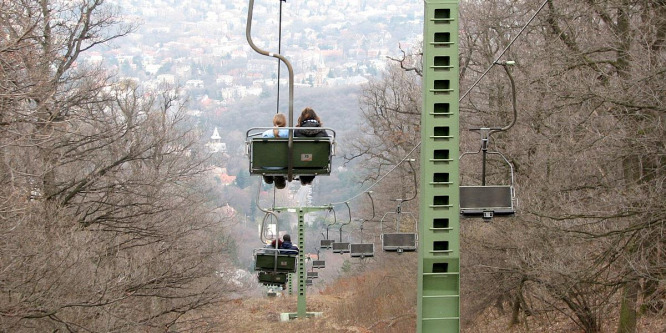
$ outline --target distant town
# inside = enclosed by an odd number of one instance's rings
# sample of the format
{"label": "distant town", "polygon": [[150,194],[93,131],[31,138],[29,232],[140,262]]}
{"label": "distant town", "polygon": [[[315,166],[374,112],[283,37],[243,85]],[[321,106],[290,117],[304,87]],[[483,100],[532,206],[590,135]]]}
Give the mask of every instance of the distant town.
{"label": "distant town", "polygon": [[[113,2],[123,22],[137,27],[134,33],[113,41],[110,45],[90,51],[84,61],[90,64],[102,64],[118,74],[119,79],[134,81],[149,89],[166,84],[181,86],[189,98],[190,113],[195,116],[203,114],[214,116],[225,112],[229,105],[249,95],[260,96],[274,90],[277,83],[277,59],[259,55],[250,48],[245,37],[248,1],[210,0],[206,1],[172,0],[118,0]],[[294,81],[296,85],[307,87],[354,85],[362,84],[385,68],[387,56],[400,57],[401,49],[408,51],[419,45],[422,26],[423,5],[421,1],[387,1],[343,0],[297,1],[262,0],[255,1],[252,34],[253,41],[262,49],[277,53],[279,48],[292,64],[295,72]],[[280,78],[281,84],[287,80],[286,67],[282,65]],[[282,26],[281,43],[278,43],[278,29]],[[280,26],[280,4],[283,8]]]}

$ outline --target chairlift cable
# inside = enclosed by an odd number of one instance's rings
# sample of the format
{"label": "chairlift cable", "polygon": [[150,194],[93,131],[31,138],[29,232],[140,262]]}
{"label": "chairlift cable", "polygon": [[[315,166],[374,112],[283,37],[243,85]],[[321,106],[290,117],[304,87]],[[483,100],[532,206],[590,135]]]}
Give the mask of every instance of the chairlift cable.
{"label": "chairlift cable", "polygon": [[[543,9],[550,0],[545,0],[538,9],[521,29],[519,32],[502,51],[496,59],[485,71],[472,85],[459,99],[459,102],[463,100],[471,91],[487,74],[490,70],[508,50],[522,34],[529,25]],[[333,204],[340,204],[354,199],[361,195],[364,192],[368,191],[379,183],[388,175],[396,169],[398,165],[406,160],[422,143],[420,140],[419,143],[414,146],[400,162],[395,165],[395,166],[366,189],[353,196],[345,201],[336,203]]]}
{"label": "chairlift cable", "polygon": [[531,23],[550,0],[545,0],[539,8],[522,28],[519,32],[503,50],[500,54],[491,64],[485,71],[459,99],[459,102],[467,96],[471,91],[487,74],[490,70],[508,50],[529,25]]}
{"label": "chairlift cable", "polygon": [[387,173],[382,176],[371,185],[362,191],[348,199],[347,200],[335,203],[332,203],[332,205],[342,204],[346,204],[371,189],[379,183],[387,176],[391,173],[403,162],[408,159],[411,154],[421,145],[421,142],[420,142],[415,146],[406,154],[404,158],[390,169]]}
{"label": "chairlift cable", "polygon": [[[529,25],[543,9],[550,0],[545,0],[538,9],[521,29],[518,33],[502,51],[496,59],[472,85],[459,99],[460,103],[471,91],[487,74],[492,68],[501,58],[522,34]],[[348,199],[344,201],[333,203],[330,205],[335,205],[344,203],[346,204],[350,201],[355,199],[371,189],[381,182],[384,178],[390,174],[415,151],[419,148],[423,141],[419,141],[405,156],[405,157],[385,174],[368,187]],[[506,130],[514,125],[512,124],[502,130]],[[515,104],[514,102],[514,114],[516,113]],[[515,102],[515,88],[513,97]],[[513,84],[513,78],[510,76],[511,80]]]}

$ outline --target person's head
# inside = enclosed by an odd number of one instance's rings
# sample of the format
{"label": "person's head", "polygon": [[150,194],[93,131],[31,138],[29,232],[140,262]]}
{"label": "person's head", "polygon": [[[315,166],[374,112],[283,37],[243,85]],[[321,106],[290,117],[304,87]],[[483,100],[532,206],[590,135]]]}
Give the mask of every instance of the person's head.
{"label": "person's head", "polygon": [[[274,116],[273,121],[273,125],[277,127],[285,127],[286,125],[286,119],[285,115],[281,113],[278,113]],[[279,131],[277,128],[273,130],[274,135],[277,139],[279,132]]]}
{"label": "person's head", "polygon": [[273,125],[279,127],[285,127],[286,125],[286,119],[285,115],[281,113],[277,113],[273,118]]}
{"label": "person's head", "polygon": [[289,234],[285,234],[283,237],[283,240],[286,242],[291,242],[291,238]]}
{"label": "person's head", "polygon": [[304,108],[299,117],[297,122],[297,126],[300,126],[304,121],[313,119],[319,122],[320,126],[323,125],[320,119],[312,108],[308,107]]}

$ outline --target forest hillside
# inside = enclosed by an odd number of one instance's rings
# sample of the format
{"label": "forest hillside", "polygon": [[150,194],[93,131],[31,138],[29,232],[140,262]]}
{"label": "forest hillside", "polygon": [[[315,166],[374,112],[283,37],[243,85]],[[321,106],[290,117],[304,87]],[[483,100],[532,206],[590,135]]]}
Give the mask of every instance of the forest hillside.
{"label": "forest hillside", "polygon": [[[321,112],[324,123],[340,130],[340,148],[331,176],[317,176],[312,185],[293,184],[281,191],[248,174],[243,148],[245,126],[267,126],[276,106],[265,99],[247,98],[218,119],[192,116],[185,90],[176,84],[144,85],[81,57],[135,32],[138,20],[124,20],[112,3],[99,0],[0,1],[0,332],[210,332],[288,330],[299,332],[413,332],[417,316],[418,252],[383,253],[380,240],[387,225],[395,231],[413,232],[418,226],[420,176],[421,108],[422,54],[415,49],[388,60],[382,75],[369,75],[363,85],[334,88],[312,87],[301,93],[294,110],[310,105]],[[515,126],[488,139],[493,158],[487,160],[487,183],[512,185],[515,190],[516,215],[492,220],[461,219],[460,233],[460,326],[465,332],[665,332],[666,300],[666,4],[663,0],[515,1],[460,1],[459,25],[460,132],[461,152],[478,151],[482,140],[469,128],[507,126],[516,110]],[[286,205],[315,206],[335,203],[335,209],[311,215],[301,236],[293,214],[269,232],[273,238],[285,232],[305,240],[304,252],[312,259],[326,258],[327,266],[307,290],[309,311],[323,311],[323,317],[283,323],[277,321],[280,312],[295,310],[295,297],[284,290],[274,297],[258,283],[251,251],[267,242],[259,236],[266,212],[258,208]],[[320,251],[319,240],[332,238],[373,243],[376,255],[363,259]],[[460,161],[460,176],[449,183],[481,184],[482,163],[467,156]],[[219,126],[231,150],[214,151],[208,142],[213,126]]]}

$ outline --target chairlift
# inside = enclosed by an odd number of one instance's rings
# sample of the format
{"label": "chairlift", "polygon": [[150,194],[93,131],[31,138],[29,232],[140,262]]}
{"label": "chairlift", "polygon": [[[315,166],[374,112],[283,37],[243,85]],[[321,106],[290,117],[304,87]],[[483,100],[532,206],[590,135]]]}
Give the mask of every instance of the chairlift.
{"label": "chairlift", "polygon": [[[412,212],[387,212],[382,218],[380,222],[382,247],[383,251],[395,251],[399,253],[407,251],[416,251],[418,246],[417,221]],[[401,231],[401,228],[404,224],[402,220],[403,216],[408,216],[413,223],[413,230],[407,231]],[[394,215],[395,227],[395,231],[391,232],[386,231],[385,223],[388,222],[387,217]]]}
{"label": "chairlift", "polygon": [[333,253],[349,253],[350,251],[350,243],[348,242],[334,242],[332,248]]}
{"label": "chairlift", "polygon": [[320,128],[328,133],[328,137],[293,137],[293,131],[299,127],[284,127],[280,129],[288,129],[290,133],[290,138],[264,138],[260,135],[266,130],[274,129],[271,127],[253,127],[246,132],[246,153],[249,158],[249,171],[251,175],[274,176],[283,176],[290,181],[300,176],[307,176],[330,175],[332,158],[335,154],[335,130],[328,128]]}
{"label": "chairlift", "polygon": [[[330,239],[329,238],[329,227],[337,223],[335,211],[334,209],[329,210],[332,211],[334,220],[333,223],[327,224],[326,227],[326,232],[325,239],[320,240],[320,249],[330,249],[332,248],[335,241],[336,240]],[[328,211],[327,214],[328,216]]]}
{"label": "chairlift", "polygon": [[318,268],[325,268],[325,260],[322,259],[320,254],[320,250],[318,249],[316,249],[317,256],[317,260],[311,260],[313,269]]}
{"label": "chairlift", "polygon": [[361,257],[359,258],[373,257],[374,255],[374,244],[372,243],[351,243],[350,246],[350,256],[353,257]]}
{"label": "chairlift", "polygon": [[[262,228],[260,232],[260,238],[263,244],[270,244],[273,240],[275,243],[275,247],[265,247],[252,250],[255,264],[255,271],[267,273],[283,273],[296,272],[297,266],[297,251],[278,249],[279,240],[277,236],[278,224],[277,215],[273,212],[267,211],[262,221]],[[272,223],[274,217],[276,223]],[[267,280],[271,277],[265,277]],[[270,216],[270,223],[268,221]]]}
{"label": "chairlift", "polygon": [[[500,63],[495,63],[503,66],[510,80],[512,91],[513,118],[512,122],[507,126],[490,128],[485,127],[479,128],[473,128],[469,131],[478,131],[481,137],[481,146],[479,150],[475,152],[465,152],[459,156],[459,160],[468,155],[481,154],[482,158],[481,185],[471,186],[460,186],[460,214],[464,217],[482,217],[486,222],[497,216],[511,216],[515,214],[515,206],[514,169],[512,164],[500,151],[489,151],[489,144],[492,134],[510,129],[516,122],[517,118],[516,95],[515,84],[512,76],[507,66],[515,64],[511,60]],[[510,174],[509,185],[488,185],[486,182],[486,166],[488,154],[493,155],[499,155],[504,162],[509,166]]]}
{"label": "chairlift", "polygon": [[325,268],[325,260],[313,260],[312,263],[312,267],[315,268],[322,269],[320,268]]}
{"label": "chairlift", "polygon": [[270,272],[283,272],[288,273],[290,272],[295,273],[297,268],[297,256],[295,253],[285,254],[280,249],[266,248],[254,249],[255,267],[255,271]]}
{"label": "chairlift", "polygon": [[[394,251],[400,253],[407,251],[416,251],[418,246],[417,242],[418,238],[417,220],[411,212],[402,212],[402,204],[415,198],[417,194],[416,189],[416,173],[411,162],[413,160],[407,160],[411,168],[414,179],[415,190],[413,196],[408,199],[396,199],[399,203],[395,212],[386,212],[380,221],[381,236],[380,237],[383,251]],[[392,231],[385,225],[388,221],[387,217],[391,216],[393,216],[396,225]],[[404,228],[403,217],[408,217],[412,223],[413,227]]]}
{"label": "chairlift", "polygon": [[323,249],[330,249],[332,248],[335,241],[331,239],[324,239],[320,240],[320,248]]}
{"label": "chairlift", "polygon": [[350,254],[351,257],[361,257],[359,258],[374,257],[374,243],[363,243],[363,224],[364,220],[360,220],[361,223],[360,228],[360,239],[361,239],[360,243],[353,243],[349,244]]}
{"label": "chairlift", "polygon": [[246,152],[250,159],[250,175],[277,176],[284,176],[290,182],[297,176],[305,176],[328,175],[331,171],[331,160],[335,153],[335,131],[328,128],[320,128],[328,133],[328,137],[294,137],[294,117],[293,113],[294,97],[294,69],[286,57],[280,54],[280,50],[276,53],[260,49],[253,41],[251,37],[252,10],[248,10],[248,23],[246,29],[246,37],[249,45],[253,50],[261,55],[278,59],[278,80],[279,74],[280,62],[284,64],[288,71],[288,123],[289,127],[283,127],[289,131],[288,138],[262,138],[258,135],[267,129],[271,129],[275,127],[249,129],[246,134]]}
{"label": "chairlift", "polygon": [[309,279],[313,279],[318,278],[318,272],[314,271],[309,271],[311,272],[307,272],[307,278]]}
{"label": "chairlift", "polygon": [[258,278],[259,282],[267,286],[271,286],[282,287],[284,290],[288,277],[288,273],[270,272],[258,272]]}

